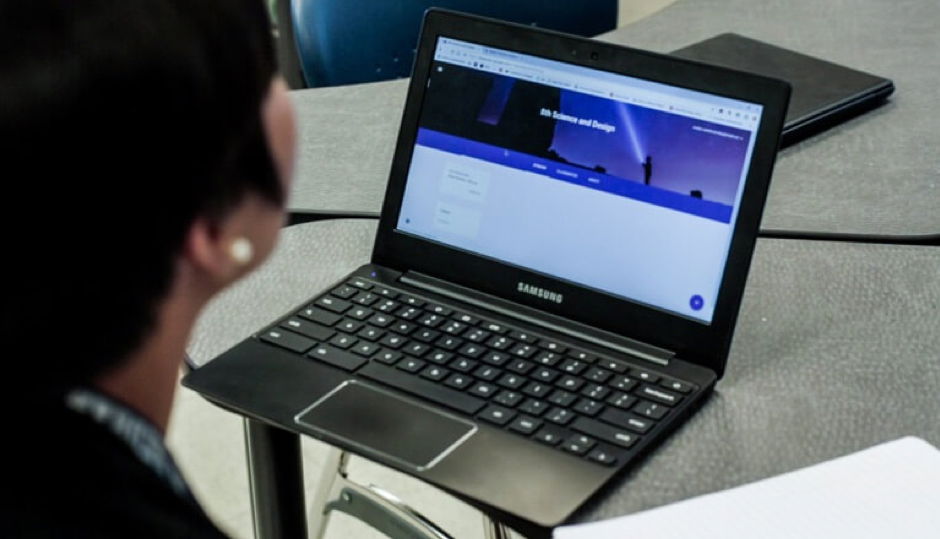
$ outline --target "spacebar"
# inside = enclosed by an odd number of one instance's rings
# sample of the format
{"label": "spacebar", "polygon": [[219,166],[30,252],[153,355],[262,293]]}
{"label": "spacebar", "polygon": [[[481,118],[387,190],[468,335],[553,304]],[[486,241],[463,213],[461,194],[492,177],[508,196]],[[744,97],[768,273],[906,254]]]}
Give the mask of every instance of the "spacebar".
{"label": "spacebar", "polygon": [[376,363],[371,362],[356,373],[356,374],[394,387],[442,405],[456,409],[470,415],[474,414],[484,405],[484,401],[448,388],[439,386],[433,383],[409,375],[395,369],[386,367]]}

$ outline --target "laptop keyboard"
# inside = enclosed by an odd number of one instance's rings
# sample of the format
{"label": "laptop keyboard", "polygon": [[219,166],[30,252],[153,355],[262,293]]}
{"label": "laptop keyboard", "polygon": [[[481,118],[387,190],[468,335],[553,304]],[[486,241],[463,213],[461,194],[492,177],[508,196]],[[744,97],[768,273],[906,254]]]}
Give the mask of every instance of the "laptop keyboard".
{"label": "laptop keyboard", "polygon": [[651,430],[698,387],[615,358],[604,357],[580,349],[577,345],[467,313],[455,307],[355,277],[258,335],[260,340],[384,384],[601,465],[614,466]]}

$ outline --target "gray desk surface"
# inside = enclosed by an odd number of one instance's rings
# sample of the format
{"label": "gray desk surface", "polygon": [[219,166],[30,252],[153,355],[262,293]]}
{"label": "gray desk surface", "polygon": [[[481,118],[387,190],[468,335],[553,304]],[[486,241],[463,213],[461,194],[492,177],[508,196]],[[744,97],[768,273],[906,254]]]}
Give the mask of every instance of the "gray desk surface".
{"label": "gray desk surface", "polygon": [[[634,512],[785,472],[905,435],[917,435],[940,447],[940,249],[777,240],[760,240],[757,247],[726,375],[704,407],[645,462],[619,480],[575,518],[579,521],[590,521]],[[376,224],[372,221],[341,220],[302,225],[287,230],[273,258],[263,269],[213,301],[198,326],[190,351],[196,361],[206,361],[367,261]]]}
{"label": "gray desk surface", "polygon": [[[611,41],[664,53],[729,30],[894,79],[898,90],[887,105],[783,151],[777,165],[763,224],[764,228],[858,233],[923,234],[940,232],[940,122],[940,4],[935,0],[915,0],[899,3],[876,0],[832,0],[824,2],[802,2],[790,0],[680,0],[659,13],[601,37]],[[292,208],[378,211],[382,201],[407,83],[395,81],[347,87],[306,90],[293,93],[301,121],[298,175],[293,193]]]}

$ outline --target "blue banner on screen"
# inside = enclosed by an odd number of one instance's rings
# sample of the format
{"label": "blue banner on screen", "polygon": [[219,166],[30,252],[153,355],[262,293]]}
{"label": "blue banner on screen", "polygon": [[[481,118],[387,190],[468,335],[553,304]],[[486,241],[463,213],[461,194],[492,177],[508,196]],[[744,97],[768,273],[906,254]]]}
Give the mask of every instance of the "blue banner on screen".
{"label": "blue banner on screen", "polygon": [[426,92],[397,228],[402,231],[708,323],[712,318],[761,111],[758,105],[441,37]]}

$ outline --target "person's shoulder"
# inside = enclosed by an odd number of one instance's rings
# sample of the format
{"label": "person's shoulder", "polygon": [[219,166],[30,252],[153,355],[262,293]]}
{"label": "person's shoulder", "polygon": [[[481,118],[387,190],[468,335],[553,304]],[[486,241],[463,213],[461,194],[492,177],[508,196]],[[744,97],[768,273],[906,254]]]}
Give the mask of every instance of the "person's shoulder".
{"label": "person's shoulder", "polygon": [[3,520],[8,531],[0,534],[5,537],[225,537],[195,502],[180,497],[136,457],[125,444],[106,429],[82,416],[66,411],[55,411],[50,424],[29,426],[27,436],[20,436],[16,450],[18,463],[5,489],[14,499],[2,512],[11,511]]}

